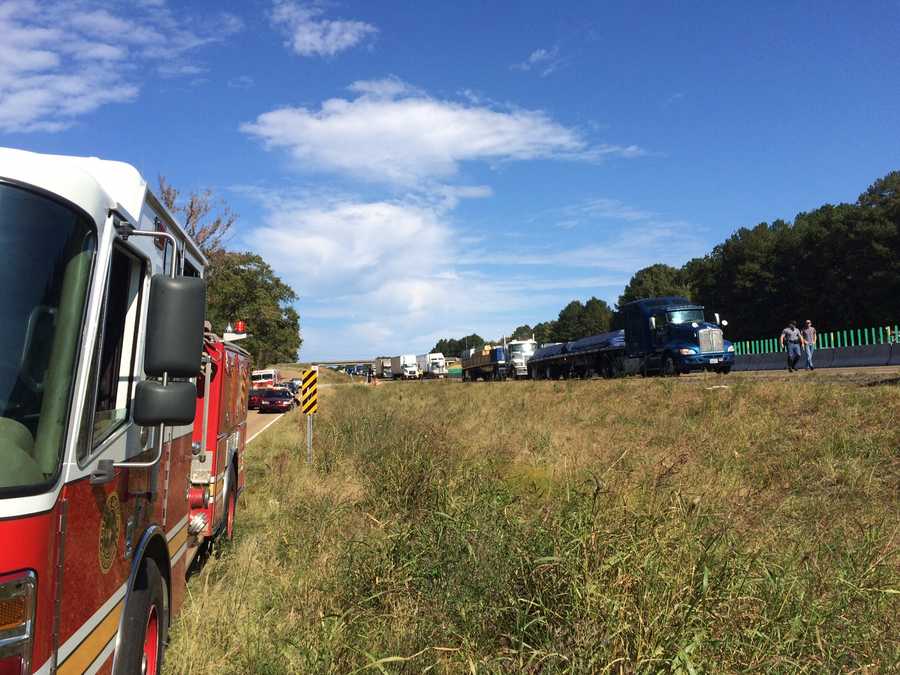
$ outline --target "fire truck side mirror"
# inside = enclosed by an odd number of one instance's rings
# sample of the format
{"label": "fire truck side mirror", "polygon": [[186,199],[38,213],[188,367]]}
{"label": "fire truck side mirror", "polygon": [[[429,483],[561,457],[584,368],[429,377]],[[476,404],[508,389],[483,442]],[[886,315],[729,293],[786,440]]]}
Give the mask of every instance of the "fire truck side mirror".
{"label": "fire truck side mirror", "polygon": [[206,286],[204,280],[193,277],[180,277],[172,278],[158,273],[152,277],[149,300],[144,368],[146,374],[151,377],[161,377],[165,372],[170,377],[193,377],[200,374],[206,299]]}
{"label": "fire truck side mirror", "polygon": [[153,426],[161,424],[170,425],[183,425],[192,423],[195,417],[197,392],[194,384],[190,382],[171,382],[165,387],[160,382],[145,380],[137,383],[133,407],[133,414],[135,423],[142,426]]}

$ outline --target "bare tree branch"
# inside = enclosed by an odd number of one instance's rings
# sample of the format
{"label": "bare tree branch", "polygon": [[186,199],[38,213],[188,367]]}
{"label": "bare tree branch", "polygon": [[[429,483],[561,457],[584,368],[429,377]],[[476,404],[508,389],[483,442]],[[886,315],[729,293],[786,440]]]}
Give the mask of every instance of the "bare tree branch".
{"label": "bare tree branch", "polygon": [[161,174],[158,178],[160,199],[172,213],[181,217],[186,231],[206,255],[221,249],[225,238],[238,217],[223,200],[216,198],[211,190],[191,191],[185,204],[180,201],[181,192],[169,183]]}

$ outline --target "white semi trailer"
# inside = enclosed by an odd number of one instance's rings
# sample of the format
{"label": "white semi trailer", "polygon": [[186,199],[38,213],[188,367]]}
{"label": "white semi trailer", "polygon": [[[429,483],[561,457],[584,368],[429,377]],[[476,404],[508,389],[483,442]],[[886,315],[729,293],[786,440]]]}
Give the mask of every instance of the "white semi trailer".
{"label": "white semi trailer", "polygon": [[417,366],[421,377],[426,378],[443,378],[447,376],[448,371],[444,355],[439,352],[426,354],[416,356]]}

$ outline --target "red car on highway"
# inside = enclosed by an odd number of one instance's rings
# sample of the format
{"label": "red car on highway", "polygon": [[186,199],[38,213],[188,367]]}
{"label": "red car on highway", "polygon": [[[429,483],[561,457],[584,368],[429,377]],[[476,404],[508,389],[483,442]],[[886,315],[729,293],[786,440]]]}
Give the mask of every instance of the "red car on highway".
{"label": "red car on highway", "polygon": [[260,404],[263,394],[268,390],[264,388],[252,388],[249,395],[248,404],[248,409],[253,410],[259,409]]}
{"label": "red car on highway", "polygon": [[259,413],[274,412],[288,412],[294,408],[296,403],[293,395],[290,390],[283,388],[276,388],[264,391],[260,399],[259,408]]}

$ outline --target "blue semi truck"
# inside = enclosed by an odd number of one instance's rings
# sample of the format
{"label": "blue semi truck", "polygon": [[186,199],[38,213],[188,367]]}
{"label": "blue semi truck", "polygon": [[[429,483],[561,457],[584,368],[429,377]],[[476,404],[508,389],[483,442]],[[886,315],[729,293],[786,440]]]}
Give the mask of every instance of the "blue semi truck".
{"label": "blue semi truck", "polygon": [[493,380],[506,380],[508,375],[508,368],[510,364],[508,350],[502,346],[483,345],[483,346],[466,350],[461,360],[462,376],[462,381],[476,381],[481,378],[486,381]]}
{"label": "blue semi truck", "polygon": [[728,374],[734,363],[734,346],[723,337],[723,327],[728,324],[715,315],[715,322],[706,322],[703,308],[682,297],[658,297],[627,303],[620,308],[617,318],[620,329],[570,342],[546,345],[537,350],[528,363],[529,376],[533,379],[586,378],[596,374],[610,378],[632,374],[673,376],[694,371],[705,370]]}

